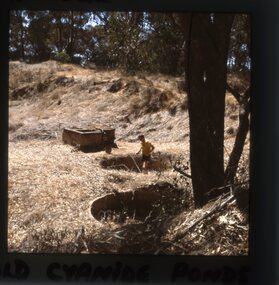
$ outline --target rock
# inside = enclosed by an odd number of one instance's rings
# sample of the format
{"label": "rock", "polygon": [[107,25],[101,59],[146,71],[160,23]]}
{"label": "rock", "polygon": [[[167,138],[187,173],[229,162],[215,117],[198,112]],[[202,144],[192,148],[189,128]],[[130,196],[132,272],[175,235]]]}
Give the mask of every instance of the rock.
{"label": "rock", "polygon": [[57,77],[54,81],[54,83],[57,85],[65,86],[69,84],[74,82],[74,79],[73,78],[69,78],[64,76],[61,76]]}
{"label": "rock", "polygon": [[39,93],[44,91],[48,88],[47,84],[40,82],[39,82],[37,86],[37,90]]}
{"label": "rock", "polygon": [[121,79],[114,81],[113,81],[110,85],[107,90],[108,92],[115,93],[121,90],[123,86],[123,83]]}
{"label": "rock", "polygon": [[139,92],[140,88],[140,86],[139,82],[135,81],[137,80],[131,80],[133,81],[129,81],[125,86],[125,90],[130,96],[130,94]]}

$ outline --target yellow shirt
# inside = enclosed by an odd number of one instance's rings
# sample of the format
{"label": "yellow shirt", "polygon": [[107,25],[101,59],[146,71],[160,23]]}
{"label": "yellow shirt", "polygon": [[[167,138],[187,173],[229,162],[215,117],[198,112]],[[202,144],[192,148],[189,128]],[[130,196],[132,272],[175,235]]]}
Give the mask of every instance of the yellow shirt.
{"label": "yellow shirt", "polygon": [[146,141],[141,143],[142,145],[142,154],[147,156],[150,155],[151,151],[155,148],[154,147],[150,142],[146,140]]}

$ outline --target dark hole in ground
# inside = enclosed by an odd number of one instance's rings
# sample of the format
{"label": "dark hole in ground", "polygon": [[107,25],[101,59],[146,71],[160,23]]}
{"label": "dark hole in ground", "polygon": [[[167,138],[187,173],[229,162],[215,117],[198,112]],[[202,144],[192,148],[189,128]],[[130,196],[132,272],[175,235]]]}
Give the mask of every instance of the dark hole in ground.
{"label": "dark hole in ground", "polygon": [[[126,155],[124,156],[116,156],[109,158],[105,157],[101,162],[101,166],[106,169],[111,169],[131,171],[140,172],[142,171],[142,160],[140,155]],[[154,171],[165,171],[172,168],[177,158],[174,155],[170,154],[154,153],[152,156],[151,160],[149,163],[149,170]]]}
{"label": "dark hole in ground", "polygon": [[159,182],[159,183],[146,186],[130,191],[120,192],[114,191],[114,193],[103,196],[94,200],[91,206],[91,213],[94,218],[100,221],[104,221],[108,219],[112,219],[116,222],[124,222],[128,218],[142,221],[153,220],[159,216],[168,217],[177,213],[186,207],[187,202],[185,189],[176,188],[171,184],[167,182]]}
{"label": "dark hole in ground", "polygon": [[85,153],[94,153],[102,151],[107,151],[105,152],[110,153],[112,152],[114,148],[118,148],[117,144],[115,143],[112,144],[96,146],[80,146],[76,147],[79,148],[77,149]]}

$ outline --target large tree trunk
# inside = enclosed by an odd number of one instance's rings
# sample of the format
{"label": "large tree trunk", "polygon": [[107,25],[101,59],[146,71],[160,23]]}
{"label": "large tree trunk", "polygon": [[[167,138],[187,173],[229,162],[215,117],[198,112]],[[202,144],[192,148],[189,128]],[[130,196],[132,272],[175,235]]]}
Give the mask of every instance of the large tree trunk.
{"label": "large tree trunk", "polygon": [[191,172],[194,198],[196,207],[201,207],[213,196],[207,195],[211,188],[223,186],[225,178],[224,173],[223,142],[224,144],[224,120],[226,81],[227,73],[227,60],[230,37],[230,32],[234,16],[230,14],[193,14],[191,19],[188,49],[188,63],[186,63],[186,82],[188,82],[189,115],[190,129],[190,152]]}

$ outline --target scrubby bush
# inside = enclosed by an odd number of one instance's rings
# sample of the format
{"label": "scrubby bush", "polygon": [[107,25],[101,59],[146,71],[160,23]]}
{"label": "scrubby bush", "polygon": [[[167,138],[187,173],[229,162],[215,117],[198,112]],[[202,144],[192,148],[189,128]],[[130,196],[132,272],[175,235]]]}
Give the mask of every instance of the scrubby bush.
{"label": "scrubby bush", "polygon": [[64,63],[70,63],[71,61],[71,59],[69,55],[64,51],[57,53],[54,58],[57,61]]}

